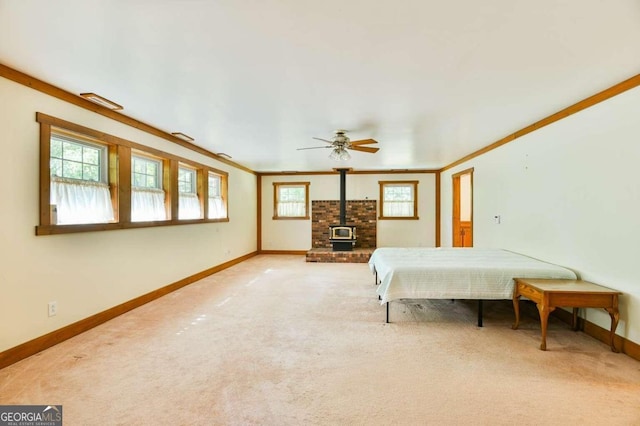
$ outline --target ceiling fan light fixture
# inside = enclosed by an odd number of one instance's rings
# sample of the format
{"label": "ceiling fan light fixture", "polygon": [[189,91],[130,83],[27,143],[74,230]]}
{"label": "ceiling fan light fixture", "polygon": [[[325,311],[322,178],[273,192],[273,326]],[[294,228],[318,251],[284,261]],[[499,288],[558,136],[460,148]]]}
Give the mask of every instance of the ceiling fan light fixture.
{"label": "ceiling fan light fixture", "polygon": [[351,157],[349,153],[344,148],[340,147],[335,147],[337,148],[334,148],[329,156],[330,159],[337,161],[346,161],[350,159]]}
{"label": "ceiling fan light fixture", "polygon": [[351,159],[350,150],[369,153],[375,153],[380,149],[362,145],[378,144],[378,142],[373,139],[367,139],[352,141],[345,134],[346,131],[342,130],[336,130],[335,135],[331,140],[315,137],[313,139],[324,142],[328,145],[299,148],[296,150],[321,149],[326,148],[331,149],[329,158],[335,161],[347,161]]}

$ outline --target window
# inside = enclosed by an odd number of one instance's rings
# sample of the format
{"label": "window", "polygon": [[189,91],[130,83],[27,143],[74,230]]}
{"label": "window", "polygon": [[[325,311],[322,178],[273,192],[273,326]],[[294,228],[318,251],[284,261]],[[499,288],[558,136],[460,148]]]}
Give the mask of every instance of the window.
{"label": "window", "polygon": [[36,229],[36,235],[44,235],[113,230],[146,227],[229,221],[227,197],[228,191],[228,173],[217,169],[146,146],[38,112],[35,117],[40,126],[39,144],[40,148],[39,169],[40,174],[39,211],[39,223]]}
{"label": "window", "polygon": [[379,181],[380,189],[380,215],[379,219],[418,219],[417,200],[417,189],[418,181]]}
{"label": "window", "polygon": [[108,181],[108,147],[104,145],[65,132],[55,133],[51,132],[49,157],[51,221],[55,224],[72,224],[105,223],[114,221],[114,213]]}
{"label": "window", "polygon": [[208,219],[218,219],[227,217],[227,213],[225,197],[223,193],[223,176],[209,171],[208,176]]}
{"label": "window", "polygon": [[283,183],[274,182],[274,214],[273,219],[309,219],[308,207],[309,191],[310,182],[301,182]]}
{"label": "window", "polygon": [[132,162],[131,167],[131,221],[135,222],[144,221],[167,220],[167,213],[165,203],[165,192],[162,188],[162,161],[157,159],[137,154],[133,154],[131,158]]}
{"label": "window", "polygon": [[197,186],[197,170],[181,165],[178,170],[178,181],[179,203],[179,219],[197,219],[201,218],[201,207],[196,188]]}

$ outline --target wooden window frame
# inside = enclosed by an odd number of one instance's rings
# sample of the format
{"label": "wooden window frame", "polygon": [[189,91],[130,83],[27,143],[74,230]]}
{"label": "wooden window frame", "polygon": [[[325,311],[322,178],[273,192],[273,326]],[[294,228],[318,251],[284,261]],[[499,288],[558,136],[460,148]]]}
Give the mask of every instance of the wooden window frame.
{"label": "wooden window frame", "polygon": [[[198,193],[198,168],[186,165],[181,162],[181,164],[179,164],[179,176],[180,174],[180,169],[187,170],[193,173],[194,179],[195,177],[195,182],[192,182],[192,187],[193,191],[196,195],[200,195]],[[179,185],[178,185],[180,188],[180,179],[179,180]]]}
{"label": "wooden window frame", "polygon": [[[399,180],[397,181],[379,181],[379,202],[380,208],[378,220],[419,220],[418,211],[418,188],[419,180]],[[413,185],[413,216],[384,216],[384,187],[387,185]]]}
{"label": "wooden window frame", "polygon": [[[127,155],[126,150],[123,155],[129,157],[128,161],[126,158],[119,160],[132,171],[130,179],[133,177],[133,157],[154,160],[160,163],[161,171],[159,178],[159,189],[163,190],[165,194],[164,202],[166,219],[155,221],[155,223],[164,222],[170,220],[171,216],[171,206],[169,189],[170,187],[170,170],[167,169],[170,167],[170,160],[162,156],[155,154],[150,153],[149,148],[143,150],[132,148]],[[131,190],[133,187],[133,182],[128,189],[128,194],[124,195],[125,199],[130,202],[131,196]],[[147,223],[151,221],[136,221],[132,223]],[[129,208],[129,212],[132,212],[132,207],[130,204]],[[125,164],[127,161],[131,163],[127,166]],[[131,216],[129,216],[127,220],[131,220]]]}
{"label": "wooden window frame", "polygon": [[217,176],[220,180],[220,194],[223,203],[225,215],[223,218],[213,219],[208,220],[221,220],[228,219],[228,178],[227,174],[221,173],[219,171],[209,168],[205,175],[206,185],[207,185],[205,194],[206,196],[205,204],[207,205],[207,218],[209,213],[208,210],[209,193],[208,188],[208,178],[210,174]]}
{"label": "wooden window frame", "polygon": [[[225,218],[208,219],[208,203],[204,202],[208,193],[208,182],[207,178],[209,171],[221,177],[221,190],[225,196],[228,192],[228,173],[224,171],[111,135],[38,112],[35,119],[40,125],[40,135],[39,224],[36,228],[36,235],[45,235],[125,229],[205,223],[229,222],[228,201],[225,202],[227,214]],[[114,222],[89,224],[57,225],[51,223],[50,198],[50,144],[52,128],[84,136],[108,147],[108,180],[114,211]],[[132,149],[136,155],[140,152],[161,160],[163,164],[162,183],[165,194],[165,206],[167,210],[167,219],[158,221],[131,222]],[[201,205],[202,219],[178,219],[178,169],[180,163],[197,170],[197,192]]]}
{"label": "wooden window frame", "polygon": [[[196,163],[189,162],[188,164],[185,160],[180,160],[178,164],[178,171],[177,175],[179,176],[179,168],[186,169],[193,171],[196,180],[194,184],[194,188],[200,207],[200,218],[196,219],[181,219],[177,215],[175,219],[181,222],[187,221],[200,220],[206,218],[208,213],[208,203],[204,203],[204,197],[208,192],[208,181],[204,182],[205,170]],[[178,191],[176,194],[176,200],[179,200],[180,192],[178,187]],[[178,209],[178,215],[179,213],[179,207]],[[205,207],[207,210],[205,213]],[[179,188],[179,181],[178,186]]]}
{"label": "wooden window frame", "polygon": [[[309,205],[309,190],[310,182],[273,182],[274,191],[273,192],[273,220],[310,220]],[[278,196],[280,187],[285,187],[288,186],[305,186],[305,212],[304,216],[278,216]]]}

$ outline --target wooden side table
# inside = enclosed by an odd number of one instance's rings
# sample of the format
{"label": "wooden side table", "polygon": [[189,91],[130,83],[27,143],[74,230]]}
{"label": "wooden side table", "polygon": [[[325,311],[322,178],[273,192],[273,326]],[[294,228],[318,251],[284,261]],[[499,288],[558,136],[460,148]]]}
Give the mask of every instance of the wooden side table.
{"label": "wooden side table", "polygon": [[611,326],[609,342],[613,352],[618,352],[614,345],[615,330],[619,321],[618,302],[618,296],[623,293],[589,282],[580,280],[534,279],[516,278],[514,287],[513,300],[515,315],[515,322],[511,328],[518,329],[520,317],[519,310],[519,298],[523,296],[535,302],[539,311],[541,324],[542,335],[541,350],[546,350],[546,339],[549,314],[557,307],[573,307],[573,329],[577,331],[577,315],[579,307],[603,308],[608,312],[611,318]]}

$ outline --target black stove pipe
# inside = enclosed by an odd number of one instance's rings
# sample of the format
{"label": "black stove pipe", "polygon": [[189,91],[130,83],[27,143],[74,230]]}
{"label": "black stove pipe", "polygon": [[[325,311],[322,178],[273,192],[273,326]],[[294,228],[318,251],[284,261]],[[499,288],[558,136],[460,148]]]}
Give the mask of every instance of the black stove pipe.
{"label": "black stove pipe", "polygon": [[339,218],[340,222],[340,225],[346,225],[346,172],[350,169],[337,169],[340,174],[340,214]]}

